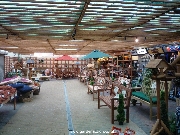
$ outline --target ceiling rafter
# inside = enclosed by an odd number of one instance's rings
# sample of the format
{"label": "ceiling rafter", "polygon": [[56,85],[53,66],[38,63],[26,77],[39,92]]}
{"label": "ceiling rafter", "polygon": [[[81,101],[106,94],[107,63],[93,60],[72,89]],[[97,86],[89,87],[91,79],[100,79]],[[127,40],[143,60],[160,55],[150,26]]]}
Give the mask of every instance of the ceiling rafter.
{"label": "ceiling rafter", "polygon": [[[165,12],[162,12],[158,15],[155,16],[150,19],[146,19],[148,20],[141,23],[138,24],[138,25],[128,28],[125,30],[120,32],[114,36],[112,37],[107,38],[106,41],[109,40],[110,40],[116,37],[117,35],[118,37],[121,33],[131,30],[136,27],[140,27],[148,22],[157,18],[158,18],[166,13],[171,12],[169,11],[174,10],[179,7],[180,7],[180,5],[176,5],[178,6],[175,6],[169,9],[164,11]],[[137,37],[136,35],[135,37]]]}
{"label": "ceiling rafter", "polygon": [[80,15],[76,24],[75,25],[74,29],[77,29],[78,26],[84,16],[85,13],[87,8],[88,8],[88,6],[91,0],[86,0],[86,1]]}
{"label": "ceiling rafter", "polygon": [[[12,51],[16,53],[28,53],[32,54],[34,52],[52,52],[56,55],[61,55],[63,52],[67,54],[76,54],[83,55],[89,53],[95,48],[103,50],[111,50],[110,53],[116,52],[125,49],[129,50],[134,47],[158,45],[161,44],[170,44],[174,41],[180,42],[180,2],[176,0],[167,1],[151,0],[123,0],[118,1],[112,0],[79,0],[81,1],[74,0],[56,1],[52,0],[42,1],[32,1],[30,2],[19,0],[12,1],[2,0],[0,6],[1,9],[0,14],[0,41],[4,41],[8,42],[7,46],[13,45],[20,47],[14,49],[10,48],[5,51]],[[55,50],[61,43],[64,48],[71,49],[74,51],[59,51]],[[134,39],[138,36],[139,42],[135,44]],[[0,42],[0,47],[4,46],[5,42]],[[72,40],[72,34],[75,33],[75,40]],[[9,34],[9,39],[6,41],[6,34]],[[81,39],[81,43],[77,41]],[[21,49],[25,47],[25,51]],[[127,37],[125,41],[125,36]]]}
{"label": "ceiling rafter", "polygon": [[56,52],[54,48],[51,44],[48,38],[47,40],[48,44],[49,44],[53,51],[53,53],[57,54],[56,53]]}
{"label": "ceiling rafter", "polygon": [[81,13],[74,27],[72,35],[72,38],[75,39],[76,31],[77,33],[77,28],[81,21],[82,21],[82,17],[83,18],[87,8],[91,0],[86,0],[86,3],[85,1],[82,11],[81,9]]}
{"label": "ceiling rafter", "polygon": [[[8,34],[9,34],[17,36],[19,38],[24,39],[24,37],[19,36],[19,34],[18,33],[13,31],[13,30],[6,27],[0,24],[1,27],[7,31],[9,32],[5,34]],[[8,36],[9,35],[7,35],[7,36]]]}

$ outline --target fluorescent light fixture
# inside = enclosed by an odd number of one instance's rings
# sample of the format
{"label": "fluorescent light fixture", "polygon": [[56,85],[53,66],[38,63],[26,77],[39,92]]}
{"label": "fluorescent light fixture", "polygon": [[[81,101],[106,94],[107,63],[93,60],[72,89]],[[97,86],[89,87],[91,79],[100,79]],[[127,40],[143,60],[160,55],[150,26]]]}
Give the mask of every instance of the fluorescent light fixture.
{"label": "fluorescent light fixture", "polygon": [[72,50],[76,50],[78,49],[74,49],[70,48],[72,49],[69,49],[65,48],[67,49],[60,48],[58,49],[54,49],[57,50],[65,50],[63,51],[68,50],[66,51],[70,50],[68,51]]}
{"label": "fluorescent light fixture", "polygon": [[110,41],[115,41],[116,42],[120,40],[112,40]]}
{"label": "fluorescent light fixture", "polygon": [[50,56],[48,57],[53,57],[53,53],[34,53],[34,56],[37,57],[45,57]]}
{"label": "fluorescent light fixture", "polygon": [[78,46],[76,45],[71,45],[66,44],[62,45],[58,45],[61,46]]}
{"label": "fluorescent light fixture", "polygon": [[0,48],[4,48],[15,49],[20,47],[0,47]]}
{"label": "fluorescent light fixture", "polygon": [[76,42],[81,41],[85,41],[83,40],[68,40],[71,41]]}
{"label": "fluorescent light fixture", "polygon": [[136,43],[139,41],[137,37],[135,40]]}

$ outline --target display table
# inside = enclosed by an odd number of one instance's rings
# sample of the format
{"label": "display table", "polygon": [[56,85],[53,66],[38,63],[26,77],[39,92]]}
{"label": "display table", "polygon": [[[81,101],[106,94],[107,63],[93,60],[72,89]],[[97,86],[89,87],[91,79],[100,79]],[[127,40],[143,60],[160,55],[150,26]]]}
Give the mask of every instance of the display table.
{"label": "display table", "polygon": [[0,109],[2,106],[10,101],[12,101],[12,97],[13,97],[14,107],[14,111],[16,108],[16,97],[15,99],[16,95],[16,89],[15,89],[10,86],[1,86],[1,88],[0,89],[3,89],[1,90],[0,91]]}
{"label": "display table", "polygon": [[32,80],[38,80],[36,81],[42,80],[46,81],[44,80],[50,80],[51,76],[50,76],[36,75],[38,76],[34,77],[31,77]]}

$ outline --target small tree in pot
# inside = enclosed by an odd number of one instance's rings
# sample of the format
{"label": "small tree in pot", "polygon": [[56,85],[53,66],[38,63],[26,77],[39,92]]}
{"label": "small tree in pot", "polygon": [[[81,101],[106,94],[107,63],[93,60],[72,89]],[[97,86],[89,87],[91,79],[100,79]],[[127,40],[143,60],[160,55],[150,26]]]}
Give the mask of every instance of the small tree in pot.
{"label": "small tree in pot", "polygon": [[119,104],[117,109],[118,115],[116,116],[117,118],[118,123],[119,121],[119,125],[123,125],[124,121],[125,121],[125,117],[124,104],[124,98],[123,94],[120,93],[119,96],[119,100],[118,98]]}

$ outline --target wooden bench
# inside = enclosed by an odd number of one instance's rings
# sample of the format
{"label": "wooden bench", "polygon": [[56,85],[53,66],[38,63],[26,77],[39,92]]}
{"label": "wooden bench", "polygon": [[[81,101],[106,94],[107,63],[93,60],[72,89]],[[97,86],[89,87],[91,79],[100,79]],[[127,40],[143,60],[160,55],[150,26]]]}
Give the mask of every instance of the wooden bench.
{"label": "wooden bench", "polygon": [[78,74],[78,79],[79,81],[84,83],[85,85],[87,81],[87,78],[89,78],[89,74],[88,70],[84,70],[79,73],[81,74]]}
{"label": "wooden bench", "polygon": [[[147,96],[142,88],[141,90],[140,88],[140,91],[133,91],[132,93],[131,100],[132,98],[132,103],[135,107],[136,104],[140,104],[142,107],[142,103],[148,105],[150,108],[150,119],[153,119],[151,118],[157,115],[155,115],[153,116],[152,112],[152,108],[157,106],[157,99],[156,88],[156,84],[154,80],[153,79],[152,84],[155,84],[153,85],[152,85],[152,89],[150,95],[151,96]],[[165,81],[161,81],[160,84],[160,90],[166,91],[165,90]],[[170,88],[170,82],[168,82],[168,91]]]}
{"label": "wooden bench", "polygon": [[[132,94],[131,89],[130,89],[119,84],[120,85],[115,84],[117,85],[113,86],[113,89],[109,90],[102,89],[98,90],[98,109],[100,109],[100,107],[104,106],[108,106],[111,110],[111,122],[113,125],[115,120],[114,117],[114,110],[116,110],[119,104],[118,101],[119,97],[119,93],[118,95],[117,92],[120,93],[124,93],[125,98],[124,99],[124,109],[126,109],[126,122],[129,123],[129,109],[130,105],[131,95]],[[101,105],[100,103],[101,101],[105,103],[106,104]]]}
{"label": "wooden bench", "polygon": [[102,77],[98,76],[99,77],[95,77],[94,80],[95,81],[89,81],[87,85],[88,91],[87,93],[89,94],[89,93],[93,94],[93,102],[94,100],[95,99],[99,99],[95,97],[95,94],[99,93],[98,92],[98,90],[103,89],[101,90],[107,89],[111,89],[111,88],[108,81],[104,78],[106,77]]}

